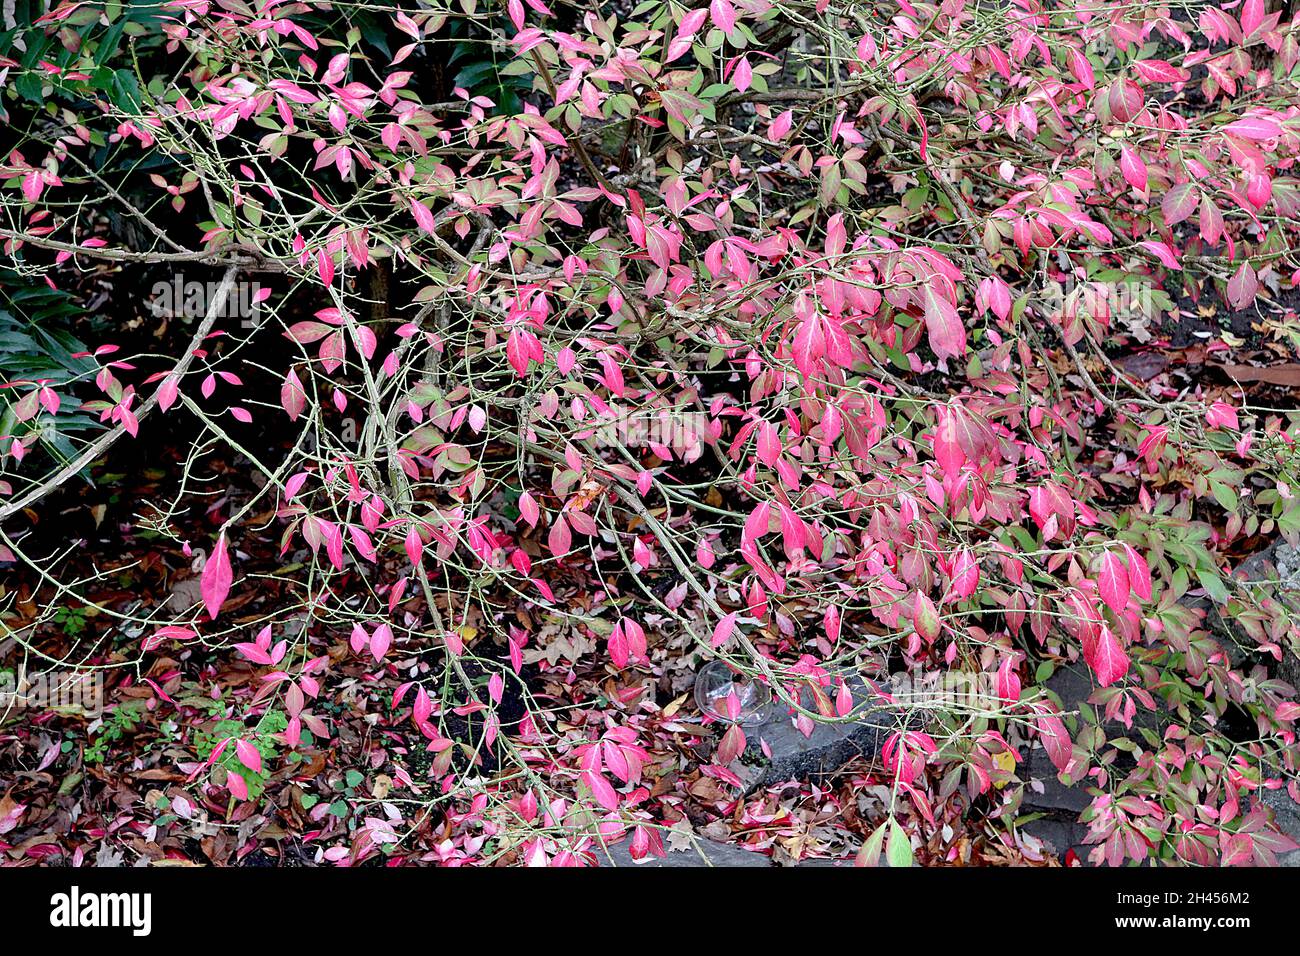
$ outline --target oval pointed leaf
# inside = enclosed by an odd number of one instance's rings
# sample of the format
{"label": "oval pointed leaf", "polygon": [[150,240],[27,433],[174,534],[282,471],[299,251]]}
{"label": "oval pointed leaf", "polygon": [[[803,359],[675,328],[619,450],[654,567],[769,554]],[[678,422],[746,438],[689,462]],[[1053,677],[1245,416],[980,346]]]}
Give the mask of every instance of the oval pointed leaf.
{"label": "oval pointed leaf", "polygon": [[225,531],[219,537],[212,554],[205,563],[200,582],[203,601],[211,619],[215,620],[232,585],[232,571],[229,559]]}

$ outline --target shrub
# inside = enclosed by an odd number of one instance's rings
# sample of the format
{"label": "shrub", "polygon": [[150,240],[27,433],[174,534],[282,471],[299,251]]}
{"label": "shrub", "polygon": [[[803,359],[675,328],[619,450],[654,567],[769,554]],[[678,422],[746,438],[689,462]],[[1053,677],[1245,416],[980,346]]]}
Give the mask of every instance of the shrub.
{"label": "shrub", "polygon": [[[158,653],[238,655],[259,680],[227,694],[223,740],[283,711],[276,747],[196,755],[192,786],[209,796],[236,779],[234,806],[256,800],[268,765],[311,736],[328,741],[349,705],[429,756],[425,768],[388,770],[411,799],[357,798],[368,810],[331,824],[326,860],[353,863],[383,852],[416,861],[574,864],[589,859],[594,840],[632,831],[634,856],[657,851],[683,800],[663,748],[693,663],[717,656],[768,685],[803,730],[871,708],[844,675],[979,675],[991,691],[964,703],[893,702],[911,715],[883,751],[885,800],[861,837],[861,862],[959,859],[961,835],[980,830],[1015,848],[1030,755],[1040,748],[1062,779],[1087,787],[1094,862],[1266,863],[1293,844],[1273,828],[1261,793],[1296,783],[1295,700],[1278,667],[1300,649],[1287,602],[1229,573],[1244,554],[1299,531],[1292,416],[1199,380],[1151,386],[1116,365],[1189,296],[1240,313],[1294,285],[1297,32],[1258,0],[1223,8],[1036,2],[1004,5],[715,0],[708,4],[481,4],[244,6],[183,0],[128,25],[115,5],[61,4],[20,33],[32,55],[9,59],[5,251],[54,280],[99,262],[221,269],[183,354],[134,360],[103,352],[80,398],[125,442],[147,427],[193,428],[195,448],[224,447],[260,475],[258,488],[222,501],[202,572],[202,608],[120,612],[143,632],[136,668]],[[21,431],[3,438],[9,501],[32,505],[64,479],[38,470]],[[1048,682],[1079,662],[1094,685],[1086,704],[1060,700]],[[1245,663],[1208,632],[1204,606],[1237,623]],[[227,315],[231,297],[256,280],[257,322]],[[283,559],[272,573],[253,554],[273,519]],[[721,781],[746,741],[733,731],[709,771]],[[31,564],[42,557],[13,541],[17,507],[1,505],[8,547]],[[470,88],[436,90],[446,62]],[[136,228],[114,232],[101,218],[109,210]],[[346,704],[327,689],[350,670]],[[467,37],[486,55],[464,66]],[[285,426],[287,442],[253,442]],[[21,404],[36,387],[11,381]]]}

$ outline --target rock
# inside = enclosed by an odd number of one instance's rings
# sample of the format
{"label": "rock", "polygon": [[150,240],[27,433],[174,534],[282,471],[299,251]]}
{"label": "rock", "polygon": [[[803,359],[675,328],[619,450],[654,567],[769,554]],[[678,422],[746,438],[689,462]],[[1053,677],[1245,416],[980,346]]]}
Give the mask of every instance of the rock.
{"label": "rock", "polygon": [[1276,566],[1272,563],[1277,547],[1275,543],[1249,556],[1233,571],[1233,576],[1249,581],[1261,581],[1270,579],[1276,571]]}
{"label": "rock", "polygon": [[1277,590],[1288,596],[1287,592],[1300,592],[1300,552],[1283,541],[1279,541],[1245,559],[1234,572],[1234,576],[1249,582],[1268,582],[1274,585]]}
{"label": "rock", "polygon": [[1274,557],[1274,563],[1279,575],[1279,585],[1283,590],[1294,591],[1300,591],[1300,551],[1284,542],[1280,542],[1277,546]]}
{"label": "rock", "polygon": [[[790,780],[801,780],[816,776],[835,773],[854,757],[878,755],[887,736],[900,726],[901,716],[892,709],[880,709],[880,701],[857,675],[848,679],[856,706],[873,699],[876,708],[857,721],[838,723],[815,723],[811,735],[806,737],[795,725],[793,718],[779,701],[774,705],[772,716],[760,726],[746,729],[747,745],[745,759],[757,763],[757,771],[749,775],[748,786],[750,790]],[[811,692],[805,691],[801,702],[806,709],[815,710]],[[765,742],[771,755],[769,760],[761,747]]]}
{"label": "rock", "polygon": [[[1077,815],[1088,807],[1092,799],[1083,785],[1066,785],[1060,781],[1057,770],[1041,747],[1037,747],[1030,753],[1028,771],[1030,779],[1025,788],[1021,805],[1027,810],[1069,811]],[[1042,788],[1041,792],[1035,788],[1040,784]]]}
{"label": "rock", "polygon": [[[1029,780],[1024,791],[1023,806],[1030,810],[1069,811],[1076,815],[1090,804],[1091,799],[1082,786],[1065,784],[1060,781],[1058,772],[1042,747],[1037,745],[1030,753],[1028,764]],[[1045,682],[1045,687],[1059,697],[1062,712],[1066,714],[1079,711],[1086,704],[1094,689],[1091,677],[1080,667],[1065,666],[1059,669]]]}
{"label": "rock", "polygon": [[1087,703],[1094,690],[1094,685],[1088,670],[1082,665],[1066,666],[1058,667],[1045,683],[1045,688],[1055,693],[1060,700],[1062,711],[1067,714],[1078,710]]}
{"label": "rock", "polygon": [[[1045,688],[1055,693],[1060,700],[1062,711],[1067,714],[1081,711],[1086,706],[1100,718],[1104,717],[1104,708],[1090,703],[1089,698],[1098,690],[1091,673],[1084,663],[1060,666],[1045,683]],[[1133,718],[1134,728],[1160,729],[1164,721],[1163,711],[1154,711],[1139,707]]]}
{"label": "rock", "polygon": [[1061,814],[1048,814],[1020,826],[1020,831],[1041,841],[1047,849],[1054,853],[1064,862],[1065,854],[1072,849],[1081,863],[1086,865],[1087,855],[1091,848],[1083,842],[1088,831],[1086,826]]}
{"label": "rock", "polygon": [[637,866],[657,868],[698,867],[772,867],[772,860],[761,853],[750,851],[738,846],[701,838],[695,841],[695,850],[669,851],[663,858],[650,856],[640,861],[633,860],[630,853],[630,838],[612,847],[600,847],[597,851],[597,858],[602,866],[628,867]]}
{"label": "rock", "polygon": [[[1300,601],[1300,551],[1283,542],[1278,544],[1275,554],[1275,565],[1279,575],[1279,596],[1294,608]],[[1283,649],[1283,658],[1278,669],[1278,677],[1300,690],[1300,647],[1293,643],[1289,648],[1284,642]],[[1300,835],[1292,834],[1295,838],[1300,839]]]}
{"label": "rock", "polygon": [[[1179,605],[1204,612],[1203,624],[1213,639],[1225,650],[1229,666],[1238,669],[1247,662],[1256,649],[1256,642],[1229,618],[1225,618],[1219,605],[1206,597],[1185,595],[1177,601]],[[1285,546],[1276,543],[1246,558],[1231,575],[1235,578],[1252,583],[1279,581],[1279,569],[1275,563],[1277,556]],[[1296,570],[1300,574],[1300,562],[1292,550],[1288,556],[1298,566]]]}
{"label": "rock", "polygon": [[[1300,610],[1300,552],[1285,542],[1280,541],[1246,558],[1234,573],[1235,577],[1241,578],[1248,582],[1269,582],[1276,597],[1293,608]],[[1300,646],[1289,646],[1283,641],[1283,658],[1277,668],[1277,677],[1300,689]],[[1224,624],[1216,610],[1211,618],[1222,625],[1225,630],[1232,632],[1231,622]]]}
{"label": "rock", "polygon": [[[1027,810],[1068,811],[1076,815],[1081,812],[1092,802],[1084,784],[1078,783],[1068,786],[1060,781],[1058,772],[1041,746],[1036,746],[1030,752],[1027,769],[1029,781],[1024,792],[1023,805]],[[1090,674],[1083,665],[1060,667],[1043,685],[1059,698],[1062,712],[1066,714],[1079,711],[1085,706],[1097,710],[1088,700],[1095,688]],[[1135,727],[1140,724],[1152,727],[1158,726],[1159,714],[1140,710],[1134,720]]]}
{"label": "rock", "polygon": [[1184,607],[1202,611],[1204,616],[1201,623],[1212,639],[1224,649],[1230,667],[1239,668],[1248,660],[1255,646],[1255,642],[1247,635],[1240,631],[1229,621],[1224,619],[1219,610],[1219,606],[1207,597],[1185,595],[1176,602]]}
{"label": "rock", "polygon": [[841,859],[835,859],[823,857],[817,858],[807,858],[790,865],[803,868],[853,868],[855,864],[855,856],[851,856]]}
{"label": "rock", "polygon": [[[1263,798],[1264,802],[1273,810],[1275,821],[1279,829],[1293,840],[1300,843],[1300,806],[1295,803],[1285,789],[1265,790]],[[1300,850],[1278,854],[1278,862],[1280,866],[1291,867],[1300,867]]]}

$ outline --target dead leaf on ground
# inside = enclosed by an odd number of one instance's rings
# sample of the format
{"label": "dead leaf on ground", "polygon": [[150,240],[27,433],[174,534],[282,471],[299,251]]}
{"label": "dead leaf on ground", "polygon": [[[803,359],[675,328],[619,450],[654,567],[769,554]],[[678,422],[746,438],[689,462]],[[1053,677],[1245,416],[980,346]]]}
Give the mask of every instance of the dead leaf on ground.
{"label": "dead leaf on ground", "polygon": [[1213,366],[1220,369],[1233,380],[1260,382],[1286,387],[1300,388],[1300,363],[1289,363],[1284,365],[1263,367],[1236,364]]}

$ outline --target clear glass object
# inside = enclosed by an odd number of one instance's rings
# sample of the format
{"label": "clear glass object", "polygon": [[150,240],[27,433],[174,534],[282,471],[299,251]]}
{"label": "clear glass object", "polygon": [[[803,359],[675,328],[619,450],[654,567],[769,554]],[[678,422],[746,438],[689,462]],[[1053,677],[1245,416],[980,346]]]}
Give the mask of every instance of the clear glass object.
{"label": "clear glass object", "polygon": [[[723,660],[713,660],[698,671],[694,686],[695,700],[701,711],[719,720],[751,726],[763,723],[771,713],[772,695],[770,686],[737,671]],[[734,694],[734,701],[728,700]]]}

